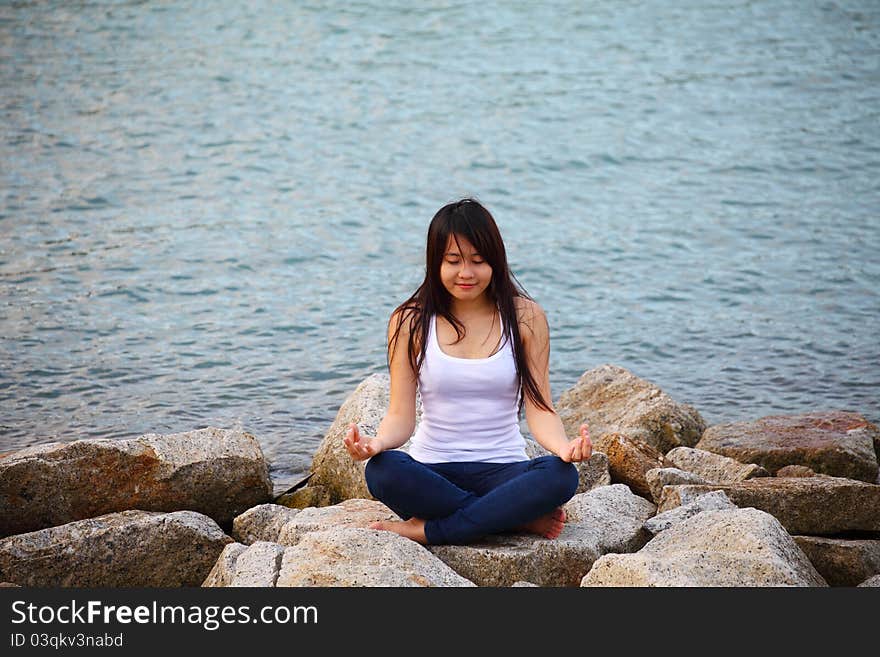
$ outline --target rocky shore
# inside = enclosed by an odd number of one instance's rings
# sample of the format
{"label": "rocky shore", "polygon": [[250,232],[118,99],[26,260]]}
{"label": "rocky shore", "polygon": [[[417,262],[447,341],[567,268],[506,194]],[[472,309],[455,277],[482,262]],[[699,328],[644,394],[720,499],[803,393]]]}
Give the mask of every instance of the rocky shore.
{"label": "rocky shore", "polygon": [[[365,433],[374,433],[388,404],[388,375],[374,375],[364,380],[343,404],[315,454],[306,486],[273,500],[267,465],[256,438],[244,432],[211,428],[170,435],[149,434],[132,440],[83,440],[42,445],[0,455],[0,582],[28,587],[336,586],[548,586],[721,586],[880,586],[880,430],[856,412],[836,410],[770,417],[707,427],[696,408],[675,401],[657,387],[618,366],[604,365],[585,373],[555,404],[571,436],[582,421],[590,424],[595,450],[592,459],[578,465],[581,486],[566,506],[567,524],[557,540],[509,532],[466,546],[421,546],[393,533],[367,529],[373,521],[396,518],[393,512],[368,494],[363,475],[364,464],[351,461],[341,442],[347,423],[357,422]],[[531,459],[545,452],[537,443],[527,439]]]}

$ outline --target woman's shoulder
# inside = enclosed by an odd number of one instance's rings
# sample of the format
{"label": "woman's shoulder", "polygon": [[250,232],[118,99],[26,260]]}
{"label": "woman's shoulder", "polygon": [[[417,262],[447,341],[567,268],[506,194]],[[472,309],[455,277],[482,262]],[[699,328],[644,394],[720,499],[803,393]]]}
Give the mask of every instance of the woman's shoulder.
{"label": "woman's shoulder", "polygon": [[389,319],[389,329],[396,332],[398,329],[402,332],[407,334],[410,332],[415,320],[419,317],[421,308],[419,304],[415,302],[406,302],[395,308]]}
{"label": "woman's shoulder", "polygon": [[518,296],[514,298],[514,306],[516,310],[518,322],[522,328],[528,329],[528,333],[533,334],[545,327],[547,322],[545,312],[537,302],[530,298]]}

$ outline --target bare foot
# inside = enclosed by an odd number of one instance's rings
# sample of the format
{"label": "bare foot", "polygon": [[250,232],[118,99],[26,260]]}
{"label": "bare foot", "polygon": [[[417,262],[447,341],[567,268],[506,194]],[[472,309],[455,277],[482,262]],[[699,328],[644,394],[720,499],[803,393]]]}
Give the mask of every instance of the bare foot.
{"label": "bare foot", "polygon": [[427,544],[427,540],[424,531],[425,521],[417,518],[411,518],[406,521],[387,521],[375,522],[370,525],[371,529],[391,531],[422,544]]}
{"label": "bare foot", "polygon": [[532,533],[551,539],[557,538],[563,530],[566,517],[565,511],[560,507],[547,514],[531,522],[517,528],[520,531]]}

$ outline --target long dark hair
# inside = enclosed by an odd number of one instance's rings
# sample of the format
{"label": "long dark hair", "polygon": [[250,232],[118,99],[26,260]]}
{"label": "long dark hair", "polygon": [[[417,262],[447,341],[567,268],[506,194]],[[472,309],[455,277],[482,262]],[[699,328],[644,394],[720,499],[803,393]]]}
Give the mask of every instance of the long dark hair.
{"label": "long dark hair", "polygon": [[520,392],[518,412],[522,410],[525,393],[535,405],[549,411],[554,410],[544,398],[538,385],[529,369],[521,339],[515,301],[516,297],[532,300],[509,269],[503,240],[494,219],[489,211],[475,199],[466,198],[441,207],[431,220],[427,234],[425,278],[412,296],[397,307],[391,317],[399,318],[388,346],[388,363],[389,367],[404,322],[408,322],[409,336],[407,352],[410,364],[417,377],[426,353],[430,318],[434,315],[443,316],[455,329],[460,341],[465,335],[464,325],[450,312],[451,296],[441,282],[440,271],[449,236],[465,237],[492,269],[492,278],[486,292],[497,307],[503,319],[504,331],[502,338],[512,344]]}

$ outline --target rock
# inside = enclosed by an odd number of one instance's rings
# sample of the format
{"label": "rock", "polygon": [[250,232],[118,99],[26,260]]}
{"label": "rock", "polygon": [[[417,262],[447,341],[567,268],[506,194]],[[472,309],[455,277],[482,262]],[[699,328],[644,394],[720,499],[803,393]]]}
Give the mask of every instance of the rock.
{"label": "rock", "polygon": [[475,585],[456,573],[422,546],[393,532],[346,527],[304,534],[296,546],[286,547],[276,586],[329,587],[351,587],[355,586],[376,587],[466,587]]}
{"label": "rock", "polygon": [[651,446],[641,441],[629,438],[620,434],[605,434],[596,443],[595,448],[600,452],[605,453],[608,459],[611,482],[626,484],[636,493],[652,501],[651,489],[645,474],[652,469],[665,467],[665,461],[663,455]]}
{"label": "rock", "polygon": [[704,484],[708,482],[699,475],[676,468],[652,468],[645,473],[645,478],[649,487],[652,499],[656,502],[660,499],[663,487],[667,485],[690,484]]}
{"label": "rock", "polygon": [[374,500],[350,499],[336,505],[318,508],[312,507],[301,510],[294,510],[283,506],[268,504],[255,507],[234,520],[234,537],[242,543],[249,544],[258,541],[278,543],[288,546],[295,545],[303,535],[309,532],[322,531],[343,527],[353,527],[368,528],[372,522],[401,519],[382,503]]}
{"label": "rock", "polygon": [[[610,485],[611,481],[608,458],[604,453],[595,450],[587,461],[575,463],[579,477],[579,484],[576,490],[576,494],[583,493],[598,487]],[[536,441],[526,438],[526,454],[531,460],[551,453],[542,447]]]}
{"label": "rock", "polygon": [[790,466],[785,466],[776,471],[774,476],[779,477],[808,477],[819,476],[811,468],[799,465],[788,465]]}
{"label": "rock", "polygon": [[808,557],[816,569],[831,586],[855,586],[872,576],[880,574],[880,540],[857,540],[808,536],[794,536],[795,541]]}
{"label": "rock", "polygon": [[285,547],[271,542],[258,541],[248,546],[237,543],[227,545],[211,571],[202,584],[203,587],[275,587]]}
{"label": "rock", "polygon": [[826,586],[824,581],[794,541],[775,518],[757,509],[704,511],[657,535],[641,550],[634,554],[608,554],[599,558],[581,582],[581,586],[728,587],[761,586]]}
{"label": "rock", "polygon": [[[343,437],[350,423],[357,423],[362,434],[375,436],[379,425],[386,412],[389,401],[390,379],[389,374],[373,374],[366,378],[346,400],[340,408],[333,423],[315,453],[310,470],[313,475],[309,482],[309,487],[323,487],[328,496],[327,504],[335,504],[350,498],[374,499],[370,494],[364,477],[365,461],[356,462],[350,456],[343,445]],[[417,397],[416,427],[421,417],[421,399]],[[401,449],[408,451],[409,441]]]}
{"label": "rock", "polygon": [[511,533],[489,536],[474,544],[429,546],[429,550],[460,574],[481,586],[511,586],[518,581],[526,581],[547,587],[576,586],[598,556],[607,552],[638,550],[650,537],[642,527],[645,520],[654,513],[654,505],[633,493],[623,484],[600,487],[575,496],[564,507],[568,516],[565,527],[558,538],[551,540],[529,534]]}
{"label": "rock", "polygon": [[[511,587],[536,587],[539,586],[535,584],[530,582],[522,581],[518,581],[511,585]],[[0,584],[1,587],[3,585],[1,584]]]}
{"label": "rock", "polygon": [[730,500],[739,507],[753,507],[767,512],[776,517],[791,534],[820,535],[832,535],[847,531],[880,531],[880,486],[853,480],[833,477],[788,478],[766,477],[728,484],[665,486],[658,508],[662,512],[694,500],[696,496],[715,490],[723,490]]}
{"label": "rock", "polygon": [[529,581],[544,587],[576,586],[580,578],[600,555],[594,532],[582,526],[568,523],[558,538],[550,540],[530,534],[515,534],[511,533],[490,535],[477,542],[466,545],[430,545],[427,549],[459,574],[480,586],[508,587],[517,581]]}
{"label": "rock", "polygon": [[256,438],[245,432],[208,428],[195,431],[167,435],[149,434],[127,440],[90,439],[64,443],[52,443],[23,449],[0,458],[0,536],[19,534],[113,512],[133,509],[155,511],[194,510],[209,516],[222,525],[249,507],[268,501],[272,490],[266,462]]}
{"label": "rock", "polygon": [[198,586],[206,577],[226,545],[232,541],[213,520],[202,514],[190,511],[167,513],[131,510],[73,522],[0,540],[0,579],[31,587],[165,587]]}
{"label": "rock", "polygon": [[656,513],[656,506],[642,497],[635,494],[624,484],[613,484],[608,486],[592,490],[587,493],[575,495],[564,507],[567,515],[567,523],[586,528],[594,534],[597,548],[600,554],[611,552],[633,552],[638,550],[650,539],[650,535],[643,529],[644,522]]}
{"label": "rock", "polygon": [[361,528],[368,528],[371,523],[379,521],[400,520],[400,518],[386,506],[379,501],[362,499],[350,499],[333,506],[317,508],[312,507],[301,510],[299,514],[289,522],[285,523],[278,533],[277,542],[287,546],[294,545],[300,541],[303,536],[311,532],[324,531],[348,527]]}
{"label": "rock", "polygon": [[280,505],[267,503],[252,508],[235,518],[233,522],[233,537],[242,544],[249,545],[258,541],[277,542],[278,536],[284,525],[295,517],[299,513],[299,509],[293,509]]}
{"label": "rock", "polygon": [[770,474],[762,467],[753,463],[746,464],[722,455],[700,449],[685,447],[680,447],[671,450],[665,455],[666,461],[677,468],[699,475],[709,482],[716,483],[732,483],[758,477],[766,477]]}
{"label": "rock", "polygon": [[572,388],[563,393],[555,406],[569,435],[577,435],[580,424],[587,421],[594,444],[607,433],[618,433],[645,442],[663,453],[681,445],[692,446],[699,440],[706,426],[698,411],[689,405],[677,403],[653,384],[638,377],[624,368],[606,364],[584,373]]}
{"label": "rock", "polygon": [[646,520],[644,526],[647,531],[655,535],[699,513],[711,510],[733,509],[737,508],[722,491],[715,491],[701,495],[691,502],[656,515]]}
{"label": "rock", "polygon": [[861,587],[880,587],[880,575],[876,575],[869,578],[857,586]]}
{"label": "rock", "polygon": [[880,439],[880,429],[856,413],[844,411],[823,411],[805,414],[770,416],[753,421],[712,426],[706,430],[696,447],[730,457],[745,463],[755,463],[774,473],[786,465],[802,465],[812,468],[814,472],[873,483],[878,480],[878,462],[875,446]]}
{"label": "rock", "polygon": [[300,509],[308,507],[318,507],[331,505],[333,500],[330,490],[323,486],[316,486],[308,485],[290,493],[284,494],[278,497],[275,502],[280,505],[292,508]]}

